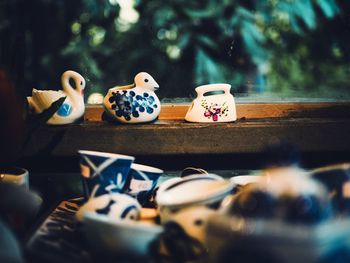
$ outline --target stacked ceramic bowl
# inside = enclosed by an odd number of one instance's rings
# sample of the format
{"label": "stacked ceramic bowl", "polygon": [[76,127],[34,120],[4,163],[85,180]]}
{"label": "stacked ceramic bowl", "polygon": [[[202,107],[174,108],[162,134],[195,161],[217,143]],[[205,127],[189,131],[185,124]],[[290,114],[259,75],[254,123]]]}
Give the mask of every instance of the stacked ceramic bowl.
{"label": "stacked ceramic bowl", "polygon": [[[76,215],[89,242],[91,247],[100,258],[122,258],[138,260],[149,257],[158,259],[165,256],[169,258],[179,258],[179,254],[184,254],[183,248],[188,246],[190,252],[196,251],[190,246],[193,244],[205,251],[204,245],[205,229],[208,218],[216,214],[223,199],[233,192],[235,184],[231,181],[197,168],[187,168],[177,177],[173,177],[158,184],[158,180],[164,171],[157,168],[133,163],[135,157],[117,154],[89,151],[79,151],[81,158],[80,164],[85,194],[85,203],[81,206]],[[191,259],[185,252],[184,262]],[[191,258],[198,259],[198,255]],[[179,249],[176,244],[181,244]]]}
{"label": "stacked ceramic bowl", "polygon": [[[149,201],[158,182],[159,177],[163,174],[163,170],[153,167],[134,163],[134,157],[125,155],[110,153],[91,151],[79,151],[80,157],[80,164],[83,183],[85,203],[80,208],[76,214],[77,220],[82,224],[82,228],[93,250],[101,258],[105,258],[124,257],[136,259],[146,257],[149,245],[162,231],[162,227],[153,223],[157,214],[144,209],[143,205]],[[141,220],[144,218],[148,220]]]}

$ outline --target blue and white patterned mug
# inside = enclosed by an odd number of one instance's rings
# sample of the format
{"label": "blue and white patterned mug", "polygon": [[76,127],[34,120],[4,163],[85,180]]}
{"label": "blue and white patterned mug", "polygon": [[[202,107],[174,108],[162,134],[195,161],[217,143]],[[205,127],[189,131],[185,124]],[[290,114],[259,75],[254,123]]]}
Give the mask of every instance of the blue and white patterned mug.
{"label": "blue and white patterned mug", "polygon": [[127,192],[130,195],[136,197],[140,204],[143,204],[148,201],[153,191],[157,185],[158,179],[162,175],[164,171],[160,169],[153,167],[145,165],[133,163],[129,172],[129,177],[130,182],[128,184],[129,188]]}
{"label": "blue and white patterned mug", "polygon": [[83,182],[85,197],[89,198],[94,191],[94,197],[109,193],[118,193],[123,192],[127,189],[128,175],[131,166],[135,158],[131,156],[111,153],[93,151],[79,150],[80,158],[80,165]]}

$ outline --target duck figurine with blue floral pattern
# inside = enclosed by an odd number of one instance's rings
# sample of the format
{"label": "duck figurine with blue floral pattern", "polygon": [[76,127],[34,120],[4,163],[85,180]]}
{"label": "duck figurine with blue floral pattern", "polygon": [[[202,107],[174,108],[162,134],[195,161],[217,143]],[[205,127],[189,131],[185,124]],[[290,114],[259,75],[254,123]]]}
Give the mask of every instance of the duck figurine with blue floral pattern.
{"label": "duck figurine with blue floral pattern", "polygon": [[154,91],[160,87],[151,75],[145,72],[140,72],[135,77],[134,84],[123,86],[118,86],[110,89],[104,99],[104,104],[105,110],[108,114],[111,117],[115,120],[122,123],[140,123],[151,122],[157,119],[160,113],[160,109],[161,107],[160,102]]}
{"label": "duck figurine with blue floral pattern", "polygon": [[[30,108],[37,114],[42,112],[50,107],[52,103],[63,97],[67,97],[66,98],[61,106],[51,118],[47,122],[47,124],[55,125],[59,125],[72,123],[76,121],[81,118],[84,114],[85,109],[84,98],[83,92],[85,87],[85,79],[78,73],[74,71],[68,70],[63,73],[61,77],[62,90],[54,91],[56,90],[41,90],[33,89],[31,97],[27,97],[28,103]],[[70,83],[70,79],[74,80],[75,90]]]}

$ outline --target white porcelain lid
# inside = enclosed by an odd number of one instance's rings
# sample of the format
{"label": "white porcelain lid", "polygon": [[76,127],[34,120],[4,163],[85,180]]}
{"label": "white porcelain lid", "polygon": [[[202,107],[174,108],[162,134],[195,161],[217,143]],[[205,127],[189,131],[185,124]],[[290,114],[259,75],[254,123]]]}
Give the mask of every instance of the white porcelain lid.
{"label": "white porcelain lid", "polygon": [[157,194],[157,202],[159,206],[182,206],[199,203],[209,203],[217,201],[223,198],[223,197],[231,192],[234,186],[234,183],[228,180],[207,180],[203,178],[197,177],[199,178],[193,178],[190,180],[179,181],[166,189],[165,189]]}

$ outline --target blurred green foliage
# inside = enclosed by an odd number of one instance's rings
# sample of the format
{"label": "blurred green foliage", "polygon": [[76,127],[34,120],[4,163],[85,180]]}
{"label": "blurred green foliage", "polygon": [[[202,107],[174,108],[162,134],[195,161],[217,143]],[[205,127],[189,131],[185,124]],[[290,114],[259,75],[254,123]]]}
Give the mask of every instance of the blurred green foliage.
{"label": "blurred green foliage", "polygon": [[[159,94],[161,98],[170,97],[192,97],[195,86],[208,83],[227,82],[232,84],[235,92],[253,93],[266,91],[287,96],[331,96],[350,97],[349,85],[350,31],[350,1],[324,0],[205,0],[199,1],[177,0],[150,1],[134,0],[77,0],[73,1],[37,0],[0,0],[0,63],[8,67],[16,84],[23,94],[31,93],[31,88],[56,89],[60,87],[59,77],[64,70],[71,69],[78,71],[86,77],[88,93],[98,92],[105,94],[107,89],[113,86],[131,83],[135,74],[140,71],[146,71],[153,75],[161,87]],[[266,88],[263,80],[267,81]]]}

